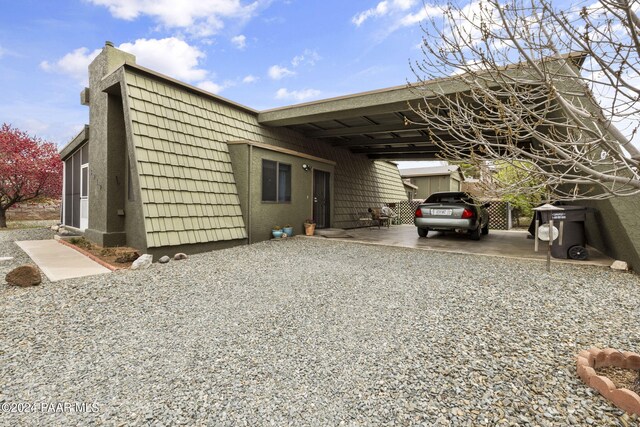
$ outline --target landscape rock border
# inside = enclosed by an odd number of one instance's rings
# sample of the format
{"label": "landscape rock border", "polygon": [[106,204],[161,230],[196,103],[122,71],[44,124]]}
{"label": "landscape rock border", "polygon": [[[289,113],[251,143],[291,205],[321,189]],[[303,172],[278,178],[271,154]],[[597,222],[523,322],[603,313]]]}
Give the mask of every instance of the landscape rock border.
{"label": "landscape rock border", "polygon": [[632,352],[621,352],[615,349],[609,348],[604,349],[592,348],[590,350],[581,350],[576,359],[577,365],[577,372],[581,379],[590,387],[598,391],[602,396],[611,401],[614,405],[628,413],[633,414],[640,415],[640,397],[637,393],[625,388],[617,388],[609,378],[601,375],[597,375],[595,369],[609,367],[614,367],[623,369],[640,370],[640,355]]}
{"label": "landscape rock border", "polygon": [[73,244],[68,242],[63,238],[56,236],[55,240],[62,244],[75,250],[86,256],[95,262],[112,271],[115,271],[123,269],[122,267],[114,266],[106,262],[89,252]]}

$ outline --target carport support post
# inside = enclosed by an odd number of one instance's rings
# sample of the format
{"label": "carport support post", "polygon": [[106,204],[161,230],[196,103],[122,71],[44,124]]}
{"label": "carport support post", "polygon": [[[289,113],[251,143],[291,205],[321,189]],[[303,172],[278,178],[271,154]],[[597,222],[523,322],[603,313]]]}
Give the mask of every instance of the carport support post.
{"label": "carport support post", "polygon": [[553,241],[553,232],[554,228],[553,223],[553,218],[550,218],[549,223],[549,232],[550,234],[548,242],[547,259],[547,272],[550,272],[551,260],[551,249]]}

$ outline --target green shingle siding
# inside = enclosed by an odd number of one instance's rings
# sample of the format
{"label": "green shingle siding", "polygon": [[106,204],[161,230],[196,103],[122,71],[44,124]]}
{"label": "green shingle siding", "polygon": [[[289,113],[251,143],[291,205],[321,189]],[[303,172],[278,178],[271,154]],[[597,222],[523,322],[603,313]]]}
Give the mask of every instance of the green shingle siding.
{"label": "green shingle siding", "polygon": [[129,100],[133,137],[139,174],[148,247],[170,246],[247,238],[231,167],[231,161],[225,144],[215,140],[214,122],[207,120],[208,108],[214,106],[211,102],[147,77],[127,72],[125,78]]}

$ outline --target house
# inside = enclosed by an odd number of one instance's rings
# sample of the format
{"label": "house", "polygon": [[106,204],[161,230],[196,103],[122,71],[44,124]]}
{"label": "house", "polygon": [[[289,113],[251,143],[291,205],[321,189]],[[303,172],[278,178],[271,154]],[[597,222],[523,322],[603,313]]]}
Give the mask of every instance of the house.
{"label": "house", "polygon": [[[134,56],[116,49],[109,41],[89,67],[89,87],[81,91],[81,103],[89,107],[89,123],[60,153],[64,161],[63,224],[82,232],[89,239],[103,246],[127,245],[155,255],[181,251],[191,253],[267,240],[272,225],[291,224],[300,233],[304,219],[313,217],[320,227],[356,227],[360,213],[372,207],[407,199],[407,191],[394,160],[438,160],[439,149],[429,137],[429,127],[411,107],[425,101],[416,89],[400,86],[263,111],[257,111],[137,65]],[[640,237],[637,225],[640,196],[588,201],[597,213],[587,220],[587,239],[592,245],[615,258],[626,260],[640,270]],[[440,92],[453,95],[465,90],[454,77],[424,84],[437,85]],[[579,71],[585,55],[571,53],[568,57]],[[453,139],[455,135],[441,135]]]}
{"label": "house", "polygon": [[417,193],[418,187],[410,182],[411,181],[407,179],[403,179],[403,183],[407,196],[407,200],[411,201],[417,198]]}
{"label": "house", "polygon": [[400,171],[402,179],[417,187],[417,189],[414,194],[414,198],[421,199],[425,199],[433,193],[447,191],[461,191],[461,186],[464,179],[463,173],[459,166],[451,165],[444,166],[424,167],[418,168],[404,169]]}
{"label": "house", "polygon": [[[318,104],[259,112],[137,65],[134,56],[107,44],[89,67],[89,86],[81,94],[81,102],[89,107],[89,124],[60,152],[64,162],[63,223],[103,246],[127,245],[155,255],[170,252],[198,252],[268,239],[273,225],[292,224],[299,233],[306,218],[313,218],[319,227],[352,227],[357,225],[357,212],[366,211],[368,207],[405,199],[406,195],[396,164],[336,145],[319,132],[335,134],[341,126],[331,115],[335,114],[348,123],[360,124],[363,112],[383,120],[390,114],[385,109],[408,108],[401,105],[381,105],[377,113],[369,104],[367,112],[344,104],[344,98]],[[330,108],[334,113],[309,111]],[[352,134],[356,127],[348,126],[347,132]]]}

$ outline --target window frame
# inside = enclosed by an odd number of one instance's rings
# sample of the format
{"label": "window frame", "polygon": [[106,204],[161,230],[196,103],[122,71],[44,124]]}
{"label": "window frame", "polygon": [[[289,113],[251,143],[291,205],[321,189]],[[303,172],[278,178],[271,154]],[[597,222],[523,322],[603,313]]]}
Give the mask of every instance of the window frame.
{"label": "window frame", "polygon": [[[292,195],[293,169],[292,164],[263,158],[261,165],[261,202],[267,204],[291,204],[293,199]],[[275,177],[274,181],[275,185],[275,200],[265,200],[264,188],[265,184],[264,179],[265,165],[267,162],[275,165]],[[289,200],[281,200],[280,175],[280,166],[283,165],[289,168],[289,172],[287,181],[289,189]],[[286,197],[286,194],[282,195]]]}

